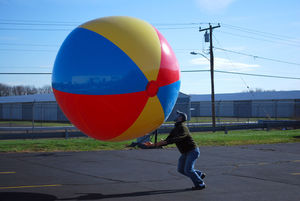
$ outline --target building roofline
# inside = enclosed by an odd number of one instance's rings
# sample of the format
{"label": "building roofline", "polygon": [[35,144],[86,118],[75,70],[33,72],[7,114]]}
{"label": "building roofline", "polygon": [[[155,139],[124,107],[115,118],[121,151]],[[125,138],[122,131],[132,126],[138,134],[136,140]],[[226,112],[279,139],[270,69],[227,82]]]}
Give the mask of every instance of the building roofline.
{"label": "building roofline", "polygon": [[[257,92],[253,92],[231,93],[215,94],[215,101],[232,101],[253,100],[283,100],[300,99],[300,90],[296,90],[292,91],[277,91]],[[191,102],[206,101],[210,101],[211,99],[211,95],[209,94],[205,94],[201,95],[197,94],[190,94],[191,100]]]}

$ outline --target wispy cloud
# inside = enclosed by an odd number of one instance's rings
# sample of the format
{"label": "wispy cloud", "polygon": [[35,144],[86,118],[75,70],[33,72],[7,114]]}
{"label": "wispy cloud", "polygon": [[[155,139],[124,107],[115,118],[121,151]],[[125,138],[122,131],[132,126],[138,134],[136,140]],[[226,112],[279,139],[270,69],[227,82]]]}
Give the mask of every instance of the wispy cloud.
{"label": "wispy cloud", "polygon": [[[260,67],[260,65],[254,64],[250,64],[232,61],[228,60],[229,59],[215,57],[214,60],[214,66],[216,70],[236,71],[243,72],[250,71]],[[190,63],[194,65],[200,65],[209,67],[209,65],[210,65],[208,60],[204,58],[198,58],[190,60]]]}
{"label": "wispy cloud", "polygon": [[201,8],[199,9],[205,10],[211,12],[217,12],[225,9],[236,0],[196,0],[197,5]]}

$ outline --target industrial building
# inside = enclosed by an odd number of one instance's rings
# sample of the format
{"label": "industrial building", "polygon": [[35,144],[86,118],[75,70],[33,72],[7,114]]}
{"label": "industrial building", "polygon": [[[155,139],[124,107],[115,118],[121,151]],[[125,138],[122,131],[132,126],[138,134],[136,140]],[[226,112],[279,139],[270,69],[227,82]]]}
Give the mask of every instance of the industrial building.
{"label": "industrial building", "polygon": [[[246,118],[257,117],[285,118],[300,118],[300,91],[271,91],[269,92],[252,92],[224,94],[215,94],[215,108],[216,116],[223,117],[242,117]],[[211,116],[211,95],[191,95],[191,116],[196,117]]]}

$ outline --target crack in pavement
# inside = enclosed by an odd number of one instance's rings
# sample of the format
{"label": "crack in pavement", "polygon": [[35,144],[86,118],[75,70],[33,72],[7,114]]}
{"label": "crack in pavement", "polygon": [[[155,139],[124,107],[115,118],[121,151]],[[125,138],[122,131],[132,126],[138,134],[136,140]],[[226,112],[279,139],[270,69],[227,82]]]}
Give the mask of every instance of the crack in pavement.
{"label": "crack in pavement", "polygon": [[[81,172],[68,169],[60,168],[56,166],[48,165],[38,162],[24,159],[20,158],[12,158],[15,160],[19,160],[24,162],[29,163],[40,166],[54,169],[73,174],[85,176],[102,179],[104,180],[121,183],[132,183],[151,182],[156,182],[165,181],[165,179],[155,179],[151,180],[135,181],[131,181],[116,179],[100,176],[84,173]],[[146,160],[140,159],[135,159],[138,160],[152,162],[158,162],[156,161]],[[177,178],[171,179],[167,179],[170,180],[176,180],[179,178],[172,174],[169,175],[173,176]],[[174,166],[173,163],[172,166]],[[169,174],[169,171],[168,172]]]}
{"label": "crack in pavement", "polygon": [[47,165],[37,162],[29,161],[24,159],[16,158],[14,159],[17,160],[18,160],[40,166],[54,169],[73,174],[79,175],[86,176],[90,177],[103,179],[109,181],[125,183],[133,183],[135,182],[131,182],[122,180],[115,179],[99,176],[88,174],[76,171],[73,171],[68,169],[60,168],[55,166]]}
{"label": "crack in pavement", "polygon": [[248,178],[258,180],[270,182],[284,184],[295,186],[300,187],[300,185],[298,184],[294,184],[282,181],[278,181],[270,179],[261,178],[253,176],[242,175],[229,173],[222,173],[223,175],[236,176],[234,177]]}

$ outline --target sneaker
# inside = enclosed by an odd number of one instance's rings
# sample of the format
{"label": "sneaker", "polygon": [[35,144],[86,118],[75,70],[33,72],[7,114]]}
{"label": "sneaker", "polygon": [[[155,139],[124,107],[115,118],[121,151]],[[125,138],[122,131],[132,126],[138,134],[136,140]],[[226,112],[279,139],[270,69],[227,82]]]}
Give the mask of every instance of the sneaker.
{"label": "sneaker", "polygon": [[201,174],[200,178],[203,179],[207,176],[206,175],[205,173],[201,173]]}
{"label": "sneaker", "polygon": [[206,186],[204,183],[203,185],[194,187],[192,187],[192,190],[201,190],[205,188]]}

